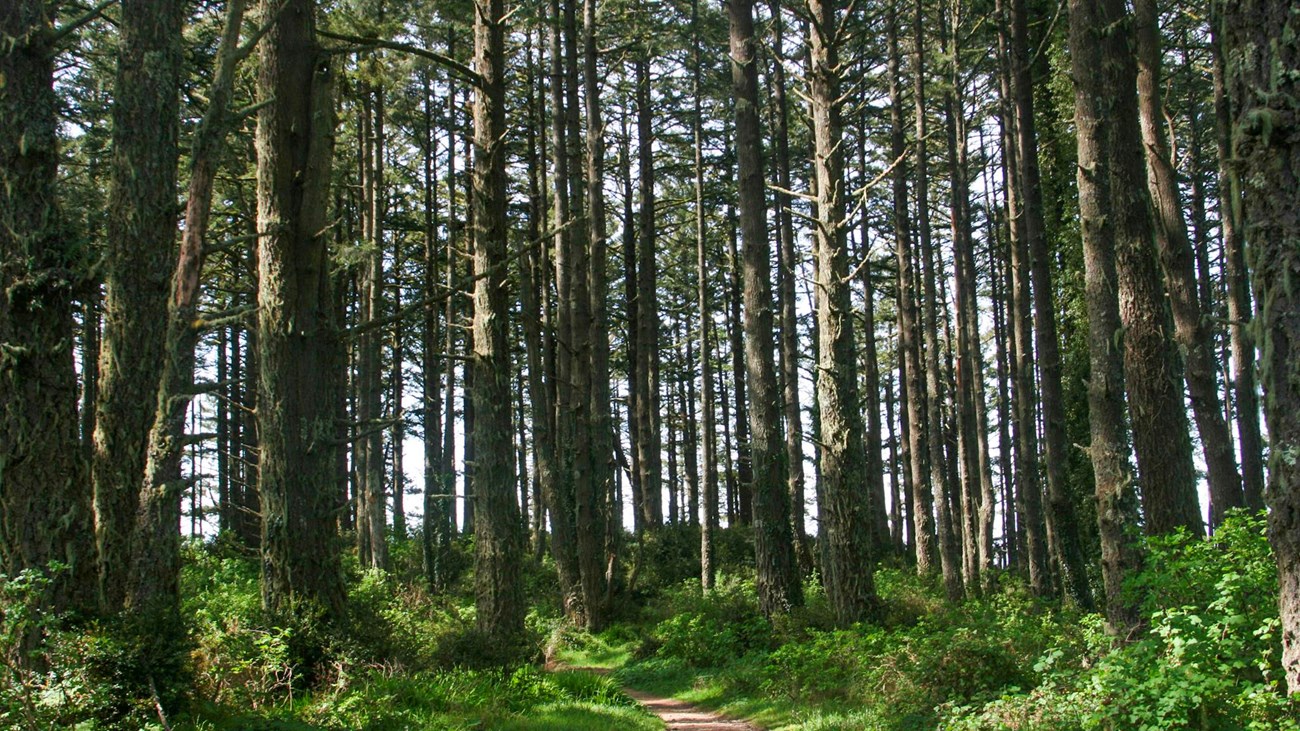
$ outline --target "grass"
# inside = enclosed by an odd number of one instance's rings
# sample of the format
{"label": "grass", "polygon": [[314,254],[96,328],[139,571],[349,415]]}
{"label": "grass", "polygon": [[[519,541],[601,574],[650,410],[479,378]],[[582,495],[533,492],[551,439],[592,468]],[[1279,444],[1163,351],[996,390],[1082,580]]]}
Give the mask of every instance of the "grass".
{"label": "grass", "polygon": [[552,643],[556,648],[553,659],[562,665],[574,668],[593,668],[613,670],[623,667],[632,661],[633,654],[640,640],[637,629],[623,625],[616,625],[597,635],[570,629],[564,630],[560,635],[553,638]]}
{"label": "grass", "polygon": [[214,706],[199,709],[192,718],[179,722],[176,728],[197,731],[466,731],[473,729],[500,729],[512,731],[593,731],[618,728],[630,731],[656,731],[664,726],[622,692],[612,680],[589,672],[569,671],[546,674],[529,667],[511,673],[459,670],[391,676],[376,674],[360,680],[345,690],[311,694],[288,705],[255,713],[232,714]]}

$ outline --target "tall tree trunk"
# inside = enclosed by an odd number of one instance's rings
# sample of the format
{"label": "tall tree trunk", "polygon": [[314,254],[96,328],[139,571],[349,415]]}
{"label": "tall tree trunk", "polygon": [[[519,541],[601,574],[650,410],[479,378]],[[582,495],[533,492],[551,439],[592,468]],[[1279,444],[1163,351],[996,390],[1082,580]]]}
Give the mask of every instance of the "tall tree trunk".
{"label": "tall tree trunk", "polygon": [[637,245],[637,364],[636,369],[638,392],[636,402],[639,413],[639,445],[644,525],[652,530],[662,522],[662,482],[658,336],[659,322],[657,295],[655,249],[656,224],[655,207],[655,182],[649,58],[638,58],[633,62],[636,80],[638,158],[640,211]]}
{"label": "tall tree trunk", "polygon": [[914,51],[913,85],[917,147],[916,178],[917,219],[922,270],[923,308],[924,369],[927,396],[925,420],[928,436],[929,485],[937,499],[936,505],[940,563],[946,592],[950,599],[957,600],[962,594],[959,551],[949,508],[944,474],[945,462],[941,405],[944,399],[940,377],[938,330],[938,302],[935,285],[937,274],[929,220],[928,187],[929,183],[926,139],[927,133],[925,78],[924,21],[923,5],[918,3],[915,9],[913,31]]}
{"label": "tall tree trunk", "polygon": [[714,325],[708,276],[703,189],[703,121],[700,101],[701,93],[701,69],[698,0],[691,0],[692,35],[692,69],[693,109],[692,122],[694,162],[694,204],[696,259],[696,291],[700,332],[701,398],[700,404],[703,457],[703,514],[701,518],[701,584],[704,591],[713,589],[716,576],[714,536],[719,524],[717,452],[712,334]]}
{"label": "tall tree trunk", "polygon": [[[357,444],[358,470],[361,484],[358,499],[358,548],[362,563],[367,568],[387,569],[386,512],[382,418],[382,335],[376,328],[368,328],[360,337],[357,381],[358,419],[362,436]],[[360,316],[363,324],[382,318],[384,275],[384,173],[383,166],[384,134],[382,90],[367,84],[363,88],[363,196],[365,205],[363,231],[366,249],[360,280]]]}
{"label": "tall tree trunk", "polygon": [[[908,204],[908,168],[900,162],[895,168],[892,181],[893,219],[898,275],[897,280],[899,348],[902,352],[900,377],[906,398],[905,414],[902,423],[909,458],[907,467],[913,498],[911,505],[913,545],[918,575],[927,575],[933,572],[938,561],[933,514],[933,496],[925,469],[926,450],[925,441],[924,398],[919,351],[916,335],[920,328],[915,289],[915,255],[911,238]],[[906,152],[904,123],[899,20],[896,0],[892,0],[888,8],[888,23],[891,138],[891,158],[901,160]]]}
{"label": "tall tree trunk", "polygon": [[192,142],[184,231],[172,279],[167,315],[161,377],[154,400],[156,415],[147,436],[147,454],[138,495],[138,511],[134,519],[125,603],[132,613],[146,618],[150,631],[168,633],[177,631],[180,617],[179,573],[181,560],[178,525],[181,515],[181,498],[186,485],[182,477],[185,418],[194,384],[195,350],[201,332],[193,324],[201,318],[198,310],[203,242],[207,233],[217,158],[227,130],[227,112],[233,88],[235,67],[252,49],[238,46],[245,5],[244,0],[230,2],[211,86],[208,92],[208,105]]}
{"label": "tall tree trunk", "polygon": [[869,482],[859,390],[844,209],[845,188],[839,48],[842,30],[834,0],[808,0],[810,59],[810,100],[812,108],[817,219],[813,233],[819,267],[817,279],[817,318],[818,348],[817,387],[821,435],[821,487],[824,503],[822,534],[828,558],[822,568],[827,597],[837,624],[845,627],[870,615],[876,600],[874,587]]}
{"label": "tall tree trunk", "polygon": [[[868,500],[870,540],[873,558],[880,559],[891,551],[888,511],[885,498],[885,447],[881,439],[881,389],[876,334],[876,327],[874,270],[871,262],[870,219],[864,207],[859,222],[860,236],[858,274],[864,290],[863,325],[863,394],[861,398],[861,409],[866,415],[863,444],[865,452],[865,482]],[[866,170],[866,146],[859,143],[860,169]]]}
{"label": "tall tree trunk", "polygon": [[605,148],[596,39],[596,0],[585,0],[583,30],[585,99],[587,119],[586,148],[589,252],[588,271],[591,326],[589,405],[590,423],[590,480],[578,483],[578,489],[589,491],[578,495],[578,544],[583,591],[588,612],[587,625],[591,631],[600,631],[607,621],[605,566],[605,523],[608,519],[607,502],[613,487],[614,476],[612,423],[610,413],[609,359],[607,253],[607,238],[604,190]]}
{"label": "tall tree trunk", "polygon": [[[446,552],[450,521],[449,501],[439,496],[443,492],[442,417],[443,397],[438,349],[441,340],[438,325],[438,310],[432,301],[424,308],[422,326],[423,331],[421,360],[422,382],[423,467],[424,483],[422,527],[422,557],[426,583],[432,592],[441,592],[447,585]],[[422,174],[424,205],[424,245],[422,274],[425,296],[430,298],[437,287],[440,268],[437,247],[437,233],[440,225],[436,178],[434,168],[437,158],[437,137],[435,133],[430,77],[427,71],[423,76],[422,116],[424,141]]]}
{"label": "tall tree trunk", "polygon": [[785,67],[784,44],[785,23],[780,3],[769,0],[769,7],[773,20],[772,39],[774,59],[771,83],[773,114],[774,159],[776,174],[775,204],[779,238],[777,283],[780,312],[780,357],[786,449],[790,467],[789,482],[792,527],[802,564],[811,564],[804,522],[805,504],[805,489],[802,416],[799,388],[800,384],[798,338],[798,325],[796,315],[795,280],[798,269],[791,197],[792,181],[789,142],[789,108]]}
{"label": "tall tree trunk", "polygon": [[499,642],[514,642],[523,632],[524,607],[520,571],[523,535],[514,490],[515,483],[511,417],[510,360],[507,338],[509,312],[507,281],[507,214],[505,136],[505,13],[503,0],[487,0],[474,6],[475,68],[481,80],[474,92],[474,169],[473,173],[474,247],[473,388],[471,395],[475,407],[474,440],[476,451],[473,498],[477,502],[475,534],[475,591],[478,627]]}
{"label": "tall tree trunk", "polygon": [[1252,304],[1244,233],[1241,220],[1240,187],[1232,184],[1232,148],[1233,100],[1229,98],[1220,28],[1220,3],[1213,3],[1211,11],[1214,99],[1219,175],[1218,179],[1220,223],[1227,294],[1227,312],[1230,328],[1233,390],[1241,457],[1245,505],[1255,512],[1264,508],[1264,487],[1263,440],[1260,427],[1254,320],[1254,308]]}
{"label": "tall tree trunk", "polygon": [[[0,568],[11,577],[28,568],[49,576],[54,560],[68,565],[67,570],[53,574],[42,604],[54,611],[95,609],[96,571],[88,471],[78,433],[77,380],[73,363],[73,292],[78,269],[77,252],[56,202],[58,103],[53,84],[54,49],[48,45],[52,26],[47,2],[20,0],[0,5],[0,34],[8,40],[0,57],[0,76],[6,80],[0,100],[0,339],[6,354],[0,361],[0,520]],[[32,649],[39,636],[29,635],[22,649]]]}
{"label": "tall tree trunk", "polygon": [[577,547],[575,498],[570,473],[572,425],[569,415],[559,416],[561,406],[568,407],[572,400],[571,387],[569,383],[572,299],[570,293],[573,274],[571,270],[572,238],[578,234],[571,229],[570,183],[568,145],[568,117],[577,111],[567,106],[564,75],[563,35],[560,25],[561,10],[558,0],[552,0],[549,7],[554,28],[550,38],[553,166],[554,200],[556,295],[554,389],[547,388],[544,400],[534,393],[534,419],[539,408],[546,408],[546,419],[554,426],[550,436],[555,445],[554,477],[548,482],[552,489],[546,497],[552,522],[552,547],[556,560],[566,615],[581,623],[585,622],[586,611],[583,604]]}
{"label": "tall tree trunk", "polygon": [[1116,261],[1124,335],[1124,367],[1132,431],[1147,534],[1160,535],[1184,526],[1192,535],[1204,535],[1196,491],[1189,426],[1182,396],[1183,370],[1174,344],[1156,253],[1136,94],[1136,64],[1131,45],[1131,19],[1121,0],[1103,0],[1112,27],[1105,41],[1114,43],[1115,55],[1107,59],[1116,84],[1112,123],[1108,128],[1111,153],[1111,216],[1115,219]]}
{"label": "tall tree trunk", "polygon": [[[957,331],[955,383],[960,462],[963,474],[960,490],[963,519],[963,576],[968,592],[990,589],[992,562],[992,516],[982,505],[992,500],[992,483],[983,406],[983,361],[980,345],[979,313],[976,295],[977,277],[974,259],[974,241],[969,209],[970,195],[966,119],[960,65],[954,62],[950,68],[950,89],[945,92],[946,126],[951,186],[951,213],[955,277],[954,293]],[[948,32],[956,45],[961,36],[960,4],[954,4]],[[986,538],[984,530],[984,517],[988,517]],[[957,59],[959,53],[955,47],[951,58]]]}
{"label": "tall tree trunk", "polygon": [[[735,416],[734,426],[735,460],[728,471],[728,515],[730,524],[749,525],[752,519],[752,450],[749,432],[749,404],[745,358],[747,333],[742,324],[743,280],[743,266],[734,214],[729,227],[730,289],[728,327]],[[726,451],[729,457],[732,451],[730,447]]]}
{"label": "tall tree trunk", "polygon": [[1210,303],[1199,301],[1193,254],[1177,178],[1164,129],[1164,111],[1161,96],[1162,90],[1160,33],[1155,0],[1134,0],[1134,32],[1138,69],[1137,80],[1142,142],[1145,149],[1147,183],[1154,206],[1155,242],[1164,274],[1174,325],[1173,337],[1185,360],[1187,384],[1193,413],[1205,457],[1211,509],[1210,527],[1217,526],[1226,511],[1244,505],[1244,496],[1231,437],[1218,391],[1217,365],[1212,334],[1201,308]]}
{"label": "tall tree trunk", "polygon": [[1119,84],[1111,53],[1124,52],[1123,38],[1112,38],[1111,25],[1116,19],[1106,1],[1070,0],[1069,43],[1075,90],[1075,115],[1078,132],[1078,181],[1085,270],[1085,294],[1088,313],[1090,372],[1088,387],[1090,438],[1089,453],[1094,473],[1106,614],[1109,632],[1126,640],[1139,622],[1137,608],[1123,592],[1123,581],[1140,568],[1141,560],[1135,537],[1137,506],[1129,466],[1130,455],[1124,413],[1124,374],[1122,353],[1114,344],[1122,329],[1115,263],[1118,231],[1112,208],[1114,151],[1112,145],[1118,97],[1114,90],[1129,88]]}
{"label": "tall tree trunk", "polygon": [[[1027,566],[1031,589],[1040,596],[1047,594],[1051,586],[1046,528],[1042,507],[1042,489],[1039,477],[1039,457],[1035,406],[1036,392],[1030,285],[1030,255],[1024,201],[1025,194],[1018,141],[1019,123],[1011,80],[1014,75],[1009,62],[1006,66],[1006,79],[1002,85],[1007,100],[1004,104],[1003,135],[1009,175],[1006,179],[1006,204],[1009,226],[1008,288],[1006,292],[1012,408],[1015,416],[1011,426],[1014,443],[1015,505],[1024,535],[1024,562]],[[1008,56],[1012,55],[1014,43],[1008,43]]]}
{"label": "tall tree trunk", "polygon": [[342,354],[331,292],[327,243],[330,164],[333,151],[334,119],[332,92],[333,69],[315,39],[315,3],[311,0],[289,0],[285,7],[274,0],[262,0],[262,16],[276,18],[261,45],[257,96],[267,104],[259,110],[257,127],[258,229],[258,404],[271,405],[258,410],[264,602],[272,611],[288,611],[303,600],[318,601],[332,618],[342,615],[345,597],[336,534],[336,504],[333,493],[320,488],[333,482],[340,435],[334,407],[341,394]]}
{"label": "tall tree trunk", "polygon": [[735,111],[735,130],[740,208],[740,223],[744,252],[744,275],[746,367],[754,403],[750,413],[752,456],[757,465],[753,478],[755,557],[760,608],[768,617],[802,604],[803,596],[794,555],[786,492],[788,461],[780,434],[780,416],[774,360],[771,350],[773,327],[769,246],[766,230],[761,131],[758,110],[758,89],[755,57],[752,0],[728,0],[729,40]]}
{"label": "tall tree trunk", "polygon": [[148,436],[155,417],[156,397],[162,373],[169,279],[175,250],[182,8],[178,1],[126,0],[122,3],[119,50],[113,113],[113,171],[107,219],[108,254],[105,265],[104,331],[99,354],[100,378],[92,475],[95,488],[96,535],[103,607],[110,612],[122,608],[132,558],[130,544],[144,470]]}
{"label": "tall tree trunk", "polygon": [[1040,389],[1044,430],[1043,460],[1046,465],[1048,509],[1060,548],[1062,584],[1067,594],[1083,607],[1092,607],[1092,597],[1088,588],[1085,562],[1074,507],[1065,472],[1068,446],[1066,434],[1065,401],[1052,278],[1052,261],[1044,218],[1033,96],[1033,83],[1029,57],[1028,13],[1026,0],[1010,0],[1010,83],[1016,119],[1016,157],[1021,181],[1023,232],[1028,241],[1034,304],[1034,343],[1040,375]]}
{"label": "tall tree trunk", "polygon": [[1300,119],[1293,101],[1300,97],[1300,80],[1293,71],[1300,65],[1300,16],[1287,0],[1243,0],[1224,6],[1223,44],[1227,61],[1227,82],[1234,104],[1232,136],[1234,159],[1242,162],[1232,186],[1243,193],[1245,228],[1252,245],[1253,286],[1260,309],[1261,380],[1265,394],[1265,413],[1271,445],[1267,488],[1270,537],[1278,562],[1284,670],[1290,695],[1300,694],[1300,462],[1295,458],[1300,449],[1300,304],[1294,284],[1300,269],[1300,225],[1295,216],[1300,207]]}
{"label": "tall tree trunk", "polygon": [[[407,538],[407,519],[405,511],[406,477],[404,467],[404,448],[406,421],[403,405],[405,389],[404,363],[405,359],[405,339],[401,322],[392,327],[390,339],[391,362],[390,367],[390,398],[391,422],[389,436],[391,447],[391,508],[393,513],[391,528],[395,541],[402,542]],[[393,312],[401,312],[403,308],[401,274],[404,262],[399,245],[395,245],[393,300]]]}

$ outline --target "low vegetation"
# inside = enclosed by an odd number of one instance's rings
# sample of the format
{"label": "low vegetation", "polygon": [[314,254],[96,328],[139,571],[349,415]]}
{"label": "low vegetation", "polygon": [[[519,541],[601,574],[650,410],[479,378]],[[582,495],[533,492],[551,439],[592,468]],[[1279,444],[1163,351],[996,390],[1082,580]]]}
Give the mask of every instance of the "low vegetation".
{"label": "low vegetation", "polygon": [[[1300,729],[1282,690],[1275,570],[1261,520],[1244,514],[1232,518],[1211,542],[1170,538],[1149,541],[1146,566],[1130,588],[1143,599],[1144,631],[1116,647],[1098,615],[1033,597],[1023,584],[1006,576],[992,596],[950,604],[934,581],[918,579],[910,569],[882,569],[877,576],[882,603],[881,621],[834,630],[830,608],[815,581],[809,585],[807,605],[772,622],[762,616],[743,552],[730,555],[723,578],[708,596],[690,576],[691,562],[661,561],[633,592],[614,625],[595,636],[562,623],[537,565],[525,652],[504,656],[475,631],[473,602],[466,576],[447,595],[433,596],[420,586],[413,556],[397,546],[394,574],[350,569],[348,626],[274,622],[261,610],[256,561],[224,545],[189,545],[182,577],[188,653],[167,658],[138,629],[42,616],[26,599],[39,594],[39,580],[22,577],[4,583],[3,627],[7,647],[25,633],[48,632],[39,672],[9,662],[0,696],[0,726],[24,729],[151,729],[327,731],[422,729],[662,729],[662,725],[620,691],[622,684],[726,710],[774,729],[989,730],[1074,731],[1124,729]],[[657,555],[689,540],[689,528],[667,529],[644,549]]]}

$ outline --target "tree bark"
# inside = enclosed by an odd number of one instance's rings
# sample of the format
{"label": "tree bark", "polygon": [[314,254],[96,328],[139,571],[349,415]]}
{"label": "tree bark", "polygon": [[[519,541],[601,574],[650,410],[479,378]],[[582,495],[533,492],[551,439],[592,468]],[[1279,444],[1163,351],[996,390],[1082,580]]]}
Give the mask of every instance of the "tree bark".
{"label": "tree bark", "polygon": [[473,384],[471,395],[475,409],[474,440],[476,451],[473,496],[475,502],[475,586],[478,627],[499,643],[511,644],[523,633],[524,606],[520,570],[523,536],[514,489],[515,482],[511,408],[510,358],[506,335],[508,330],[506,161],[505,154],[505,13],[503,0],[487,0],[474,6],[475,68],[481,79],[474,92],[474,168],[473,173],[474,249]]}
{"label": "tree bark", "polygon": [[758,595],[761,610],[770,617],[802,604],[803,596],[794,556],[786,488],[788,463],[780,432],[779,398],[772,351],[773,323],[769,250],[766,228],[761,132],[758,111],[758,89],[755,57],[752,0],[728,0],[729,42],[735,110],[735,145],[737,154],[741,233],[744,247],[745,359],[753,406],[750,411],[751,451],[755,465],[753,486],[753,516]]}
{"label": "tree bark", "polygon": [[113,109],[113,170],[107,217],[108,253],[105,264],[104,330],[99,355],[100,382],[91,473],[95,487],[96,529],[103,608],[110,613],[123,607],[132,558],[130,545],[163,363],[169,282],[176,243],[176,219],[182,7],[175,1],[125,0],[122,4],[116,84]]}
{"label": "tree bark", "polygon": [[262,511],[263,601],[272,612],[291,611],[304,600],[318,602],[331,618],[343,614],[345,596],[336,532],[337,505],[332,491],[320,489],[334,480],[340,435],[334,407],[341,394],[342,354],[334,311],[327,244],[330,165],[334,141],[333,68],[315,40],[315,3],[311,0],[289,0],[285,7],[275,0],[262,0],[263,17],[276,17],[261,45],[258,98],[267,103],[259,110],[256,136],[258,197],[258,383],[259,483]]}
{"label": "tree bark", "polygon": [[1134,533],[1137,517],[1137,506],[1129,466],[1130,455],[1124,413],[1124,375],[1122,354],[1115,341],[1122,329],[1115,259],[1118,233],[1112,212],[1113,165],[1112,128],[1116,122],[1116,89],[1130,88],[1119,85],[1114,64],[1107,61],[1117,42],[1110,38],[1110,25],[1116,20],[1106,3],[1095,3],[1088,0],[1070,0],[1069,42],[1075,89],[1075,115],[1078,132],[1078,161],[1077,174],[1084,252],[1086,305],[1088,309],[1090,373],[1088,388],[1090,436],[1089,453],[1094,473],[1106,615],[1110,633],[1125,640],[1140,622],[1136,606],[1123,594],[1123,581],[1140,568],[1141,559]]}
{"label": "tree bark", "polygon": [[1185,362],[1187,384],[1193,413],[1204,454],[1211,507],[1210,527],[1217,527],[1226,511],[1244,505],[1244,496],[1231,437],[1218,391],[1217,365],[1212,334],[1201,309],[1210,303],[1199,301],[1193,254],[1177,178],[1164,129],[1160,34],[1155,0],[1134,0],[1134,30],[1138,72],[1137,76],[1138,102],[1149,192],[1154,205],[1155,242],[1167,287],[1169,304],[1174,324],[1173,336]]}
{"label": "tree bark", "polygon": [[1300,208],[1300,118],[1295,101],[1300,98],[1300,81],[1294,71],[1300,64],[1300,18],[1292,3],[1282,0],[1244,0],[1224,6],[1223,44],[1227,63],[1227,83],[1236,113],[1232,117],[1232,150],[1240,165],[1233,170],[1233,188],[1242,192],[1244,229],[1251,246],[1252,283],[1260,311],[1261,381],[1265,394],[1265,414],[1271,443],[1267,487],[1270,538],[1278,563],[1283,654],[1282,662],[1290,695],[1300,694],[1300,459],[1300,323],[1300,300],[1294,286],[1300,271],[1300,225],[1295,214]]}

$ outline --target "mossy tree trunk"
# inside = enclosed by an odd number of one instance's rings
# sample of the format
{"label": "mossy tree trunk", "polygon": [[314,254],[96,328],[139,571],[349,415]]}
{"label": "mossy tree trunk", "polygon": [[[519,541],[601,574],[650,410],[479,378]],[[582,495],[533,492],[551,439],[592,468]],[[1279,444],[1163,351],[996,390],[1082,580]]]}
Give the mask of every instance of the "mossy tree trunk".
{"label": "mossy tree trunk", "polygon": [[473,172],[474,246],[473,386],[471,396],[476,410],[474,432],[477,460],[474,473],[475,527],[475,585],[478,627],[499,642],[511,642],[522,634],[525,609],[520,575],[523,535],[515,494],[514,451],[512,445],[510,354],[507,343],[508,322],[506,173],[505,158],[505,72],[504,53],[506,20],[503,0],[487,0],[474,6],[475,67],[481,79],[474,93],[474,168]]}
{"label": "mossy tree trunk", "polygon": [[67,567],[54,575],[44,602],[52,611],[95,609],[96,571],[88,471],[79,437],[77,377],[73,365],[73,299],[82,267],[81,254],[69,236],[56,200],[58,104],[53,85],[54,51],[49,42],[52,32],[49,4],[38,0],[18,0],[0,5],[0,78],[5,79],[0,99],[0,570],[11,577],[27,569],[49,574],[55,561]]}
{"label": "mossy tree trunk", "polygon": [[1241,0],[1224,4],[1223,40],[1229,90],[1234,104],[1232,135],[1234,158],[1239,161],[1232,180],[1241,192],[1246,238],[1251,244],[1252,281],[1259,310],[1260,371],[1270,443],[1267,490],[1270,537],[1278,563],[1284,670],[1289,693],[1300,694],[1300,351],[1300,215],[1300,24],[1300,13],[1289,0]]}
{"label": "mossy tree trunk", "polygon": [[123,0],[121,8],[119,50],[113,113],[113,169],[108,216],[103,337],[99,355],[100,378],[92,465],[102,601],[107,612],[122,608],[132,559],[131,539],[164,360],[164,334],[168,317],[168,293],[176,246],[177,177],[183,7],[177,0]]}
{"label": "mossy tree trunk", "polygon": [[290,0],[284,8],[278,0],[262,0],[262,15],[277,18],[261,43],[258,98],[267,103],[259,110],[257,126],[258,240],[258,385],[259,483],[262,509],[263,599],[272,611],[295,611],[302,603],[315,603],[332,617],[342,614],[345,597],[336,525],[342,506],[335,491],[324,488],[334,484],[342,436],[335,405],[342,396],[343,359],[331,287],[328,241],[329,173],[334,141],[333,67],[315,39],[315,0]]}

